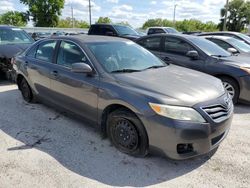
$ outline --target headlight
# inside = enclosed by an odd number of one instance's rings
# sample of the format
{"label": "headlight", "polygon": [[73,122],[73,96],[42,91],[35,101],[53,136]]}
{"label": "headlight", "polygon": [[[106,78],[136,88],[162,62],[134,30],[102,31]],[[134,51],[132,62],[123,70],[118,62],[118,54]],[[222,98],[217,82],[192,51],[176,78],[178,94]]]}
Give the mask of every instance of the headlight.
{"label": "headlight", "polygon": [[186,107],[175,106],[158,104],[153,103],[149,103],[150,107],[154,110],[153,111],[162,116],[164,116],[172,119],[188,121],[196,122],[201,123],[205,123],[206,121],[197,111],[192,108]]}
{"label": "headlight", "polygon": [[240,67],[240,68],[249,74],[250,74],[250,67]]}

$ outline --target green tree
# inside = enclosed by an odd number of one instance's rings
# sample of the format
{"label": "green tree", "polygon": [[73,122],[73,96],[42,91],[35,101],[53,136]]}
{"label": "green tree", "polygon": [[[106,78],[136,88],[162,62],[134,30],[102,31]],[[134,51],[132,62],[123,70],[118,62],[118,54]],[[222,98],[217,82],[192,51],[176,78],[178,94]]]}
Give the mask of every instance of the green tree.
{"label": "green tree", "polygon": [[112,20],[108,17],[99,17],[98,21],[95,23],[100,23],[98,24],[103,23],[107,24],[112,23]]}
{"label": "green tree", "polygon": [[[67,19],[60,19],[58,22],[58,23],[57,27],[62,28],[72,28],[72,19],[69,17],[65,18]],[[86,21],[80,20],[81,21],[74,19],[74,27],[77,28],[89,28],[89,24]]]}
{"label": "green tree", "polygon": [[64,0],[20,0],[20,2],[28,6],[29,8],[28,12],[30,16],[34,17],[31,19],[34,21],[34,25],[40,27],[53,27],[57,26],[59,19],[60,14],[61,16],[61,10],[63,9],[64,5]]}
{"label": "green tree", "polygon": [[28,19],[25,13],[20,12],[16,11],[9,11],[1,15],[0,16],[0,24],[3,24],[17,26],[26,26],[27,24]]}
{"label": "green tree", "polygon": [[131,26],[127,21],[123,21],[121,22],[115,23],[119,25],[129,26],[131,27]]}
{"label": "green tree", "polygon": [[[243,30],[248,23],[249,25],[250,17],[250,3],[249,1],[239,0],[233,0],[229,2],[228,9],[228,17],[226,21],[226,26],[227,30],[231,31],[235,31],[239,32]],[[218,27],[219,27],[221,31],[222,29],[225,17],[226,9],[226,7],[225,7],[221,9],[221,21]]]}

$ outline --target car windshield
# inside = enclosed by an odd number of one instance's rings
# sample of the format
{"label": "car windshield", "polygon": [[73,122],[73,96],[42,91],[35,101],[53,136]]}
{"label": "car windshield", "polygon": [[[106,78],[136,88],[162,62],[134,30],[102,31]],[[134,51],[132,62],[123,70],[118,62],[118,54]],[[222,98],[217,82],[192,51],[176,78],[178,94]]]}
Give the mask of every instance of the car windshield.
{"label": "car windshield", "polygon": [[195,38],[190,38],[190,41],[193,43],[198,47],[204,52],[208,55],[212,56],[225,57],[231,56],[231,54],[214,43],[208,40],[202,38],[194,37]]}
{"label": "car windshield", "polygon": [[133,42],[127,41],[129,42],[109,42],[91,43],[87,44],[88,47],[94,55],[100,64],[104,67],[106,71],[110,73],[115,72],[135,72],[145,70],[151,68],[158,68],[166,66],[166,64],[150,52],[142,47],[138,45]]}
{"label": "car windshield", "polygon": [[164,28],[164,30],[168,32],[169,33],[170,33],[174,34],[179,33],[176,29],[172,28]]}
{"label": "car windshield", "polygon": [[138,35],[138,33],[134,30],[131,28],[127,26],[125,26],[115,25],[114,27],[119,34],[119,35],[123,36],[121,35]]}
{"label": "car windshield", "polygon": [[9,29],[0,29],[0,45],[9,44],[15,44],[28,43],[32,43],[33,41],[31,37],[24,31],[20,29],[16,28],[13,28]]}
{"label": "car windshield", "polygon": [[228,38],[229,43],[230,43],[237,48],[243,51],[244,52],[250,52],[250,46],[245,43],[245,42],[234,38],[230,38],[229,40]]}

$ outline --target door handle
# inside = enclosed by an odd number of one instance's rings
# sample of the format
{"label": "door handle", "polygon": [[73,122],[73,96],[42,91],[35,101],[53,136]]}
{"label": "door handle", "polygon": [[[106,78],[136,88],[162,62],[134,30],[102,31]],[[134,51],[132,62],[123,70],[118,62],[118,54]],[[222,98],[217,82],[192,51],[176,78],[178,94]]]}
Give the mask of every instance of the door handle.
{"label": "door handle", "polygon": [[58,72],[56,71],[52,71],[50,74],[55,77],[59,76],[58,75]]}

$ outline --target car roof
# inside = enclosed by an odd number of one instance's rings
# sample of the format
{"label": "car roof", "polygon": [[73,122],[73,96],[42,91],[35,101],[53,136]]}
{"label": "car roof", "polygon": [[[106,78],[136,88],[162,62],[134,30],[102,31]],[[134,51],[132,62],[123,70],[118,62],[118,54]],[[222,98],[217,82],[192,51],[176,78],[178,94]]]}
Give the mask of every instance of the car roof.
{"label": "car roof", "polygon": [[15,28],[19,28],[14,26],[8,25],[0,25],[0,30],[1,28],[4,29],[8,29]]}
{"label": "car roof", "polygon": [[148,29],[159,29],[157,28],[161,29],[168,28],[173,28],[171,27],[164,27],[158,26],[160,27],[148,27]]}
{"label": "car roof", "polygon": [[206,35],[201,37],[206,38],[212,38],[224,40],[227,40],[233,37],[226,36],[212,35]]}
{"label": "car roof", "polygon": [[200,34],[203,35],[207,35],[212,34],[210,35],[217,34],[233,34],[238,35],[238,32],[226,31],[220,31],[216,32],[204,32]]}
{"label": "car roof", "polygon": [[103,36],[95,35],[76,35],[74,36],[55,36],[50,38],[50,39],[54,39],[69,40],[77,41],[87,43],[106,42],[128,42],[128,41],[132,42],[133,41],[124,38],[116,37]]}
{"label": "car roof", "polygon": [[165,33],[161,33],[159,34],[155,34],[144,36],[138,39],[137,41],[140,41],[141,39],[154,37],[157,36],[167,36],[180,38],[191,39],[198,38],[202,38],[197,36],[192,35],[180,34],[181,33],[177,34],[171,34]]}

